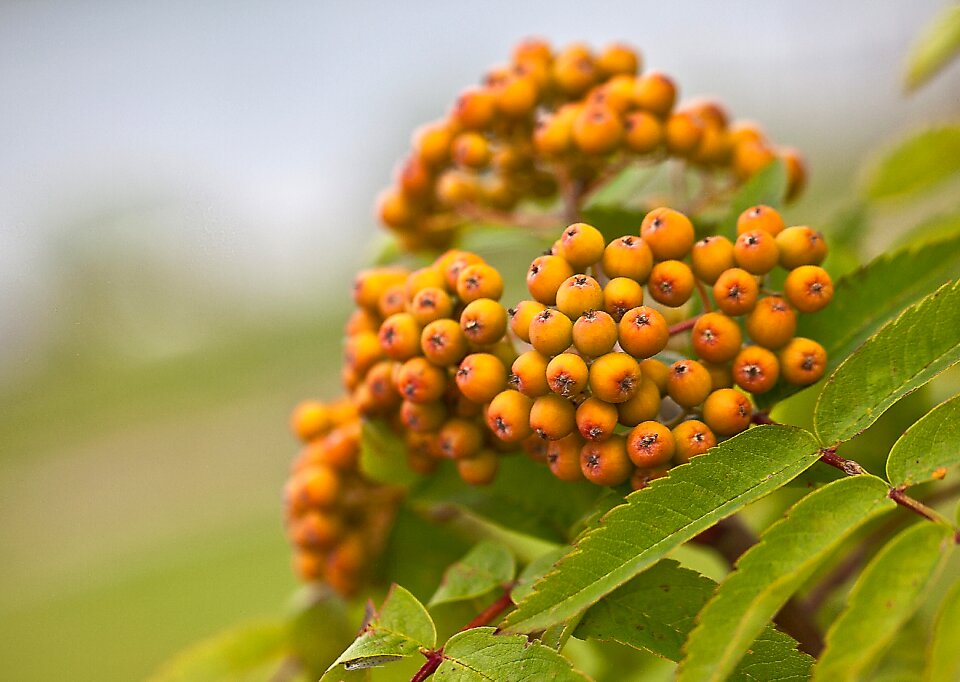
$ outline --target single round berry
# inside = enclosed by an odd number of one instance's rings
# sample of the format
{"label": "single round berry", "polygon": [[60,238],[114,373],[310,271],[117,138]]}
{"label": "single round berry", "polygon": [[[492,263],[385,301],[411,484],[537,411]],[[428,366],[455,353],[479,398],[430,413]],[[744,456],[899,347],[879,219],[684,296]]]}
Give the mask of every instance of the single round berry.
{"label": "single round berry", "polygon": [[563,282],[574,274],[574,269],[568,261],[558,255],[544,255],[535,259],[528,270],[526,280],[529,292],[534,299],[545,305],[555,305],[557,292]]}
{"label": "single round berry", "polygon": [[581,436],[587,440],[604,440],[612,435],[618,422],[618,411],[617,406],[594,397],[589,397],[576,408],[575,420],[577,428]]}
{"label": "single round berry", "polygon": [[588,275],[576,274],[564,281],[561,285],[556,296],[556,306],[558,310],[572,320],[576,320],[587,311],[602,309],[603,305],[603,290],[597,281]]}
{"label": "single round berry", "polygon": [[446,406],[441,402],[420,403],[404,400],[401,405],[400,412],[401,421],[406,428],[417,433],[424,433],[438,430],[447,419],[448,413]]}
{"label": "single round berry", "polygon": [[413,300],[416,295],[421,291],[428,288],[434,288],[445,289],[446,285],[446,280],[441,270],[435,265],[431,265],[413,271],[406,279],[404,283],[405,292],[408,300]]}
{"label": "single round berry", "polygon": [[548,394],[535,399],[530,411],[529,424],[534,433],[542,439],[557,440],[570,434],[577,427],[575,419],[576,409],[569,400],[556,394]]}
{"label": "single round berry", "polygon": [[326,406],[323,402],[316,400],[304,400],[295,407],[290,418],[290,427],[295,436],[302,441],[307,442],[322,435],[333,425]]}
{"label": "single round berry", "polygon": [[774,386],[779,375],[779,363],[776,356],[771,351],[759,346],[748,346],[741,351],[734,360],[732,366],[733,379],[736,384],[745,390],[755,394],[767,392]]}
{"label": "single round berry", "polygon": [[443,368],[439,367],[423,357],[415,357],[403,363],[398,370],[396,376],[397,387],[402,397],[406,400],[422,403],[438,401],[443,395],[447,387],[447,373]]}
{"label": "single round berry", "polygon": [[458,277],[456,288],[457,294],[462,302],[466,303],[483,298],[499,300],[502,295],[504,286],[502,277],[496,268],[484,263],[469,265],[461,271]]}
{"label": "single round berry", "polygon": [[755,275],[764,275],[777,265],[779,258],[779,252],[774,237],[766,231],[760,230],[752,230],[739,235],[734,245],[734,256],[738,266]]}
{"label": "single round berry", "polygon": [[533,434],[529,424],[533,400],[516,391],[510,390],[505,390],[494,397],[486,411],[486,422],[491,432],[502,441],[509,443],[518,443]]}
{"label": "single round berry", "polygon": [[464,396],[475,403],[484,403],[489,401],[506,387],[507,374],[503,362],[493,354],[485,353],[475,353],[465,357],[459,366],[455,376],[456,385]]}
{"label": "single round berry", "polygon": [[652,298],[661,304],[671,307],[679,307],[688,301],[695,287],[695,280],[692,272],[686,264],[677,260],[668,260],[659,262],[653,267],[647,284],[647,288]]}
{"label": "single round berry", "polygon": [[460,459],[474,456],[479,451],[483,444],[483,433],[478,423],[474,420],[459,418],[451,418],[441,426],[437,436],[436,446],[440,455],[447,459]]}
{"label": "single round berry", "polygon": [[671,114],[667,119],[665,127],[665,140],[667,149],[671,154],[681,157],[688,157],[696,151],[703,137],[704,125],[700,118],[690,111],[679,111]]}
{"label": "single round berry", "polygon": [[703,402],[710,393],[712,388],[711,377],[702,364],[693,360],[681,360],[676,362],[671,366],[667,382],[667,393],[680,407],[691,408]]}
{"label": "single round berry", "polygon": [[585,441],[576,433],[571,434],[559,440],[549,442],[547,449],[547,459],[548,467],[555,477],[563,481],[572,482],[583,480],[584,476],[580,464],[580,453]]}
{"label": "single round berry", "polygon": [[494,344],[502,338],[506,332],[507,324],[507,314],[503,307],[497,302],[491,299],[482,298],[469,302],[461,314],[460,325],[464,334],[470,342],[478,346],[488,346]]}
{"label": "single round berry", "polygon": [[458,459],[456,463],[458,473],[462,480],[469,485],[487,485],[493,482],[498,471],[499,459],[495,451],[488,449],[482,449],[474,457]]}
{"label": "single round berry", "polygon": [[642,221],[640,233],[657,260],[663,260],[682,259],[689,253],[694,243],[695,235],[692,223],[684,214],[669,208],[658,208],[649,212]]}
{"label": "single round berry", "polygon": [[808,338],[798,337],[790,341],[780,352],[779,356],[781,373],[786,381],[791,384],[805,386],[816,382],[822,377],[826,369],[827,355],[822,345]]}
{"label": "single round berry", "polygon": [[746,317],[745,324],[747,332],[751,339],[759,345],[769,349],[777,349],[787,344],[795,336],[797,324],[796,314],[783,298],[775,296],[761,298],[752,312]]}
{"label": "single round berry", "polygon": [[558,255],[575,268],[582,269],[595,264],[600,261],[604,253],[605,241],[601,232],[594,227],[585,223],[574,223],[566,228],[561,235]]}
{"label": "single round berry", "polygon": [[512,374],[508,380],[517,390],[525,395],[535,398],[549,393],[550,389],[546,376],[549,358],[534,350],[530,350],[518,356],[512,365]]}
{"label": "single round berry", "polygon": [[620,403],[629,399],[640,386],[641,376],[639,365],[635,359],[626,353],[612,352],[595,359],[589,370],[589,386],[593,395],[607,402],[614,403]]}
{"label": "single round berry", "polygon": [[429,323],[422,331],[420,341],[420,347],[425,357],[435,364],[442,366],[458,364],[467,354],[468,348],[466,336],[458,323],[451,319],[440,319]]}
{"label": "single round berry", "polygon": [[386,289],[381,296],[378,302],[378,311],[383,318],[387,318],[395,314],[405,312],[407,300],[405,288],[405,284],[399,283],[391,286]]}
{"label": "single round berry", "polygon": [[543,304],[536,301],[528,300],[524,300],[519,302],[515,307],[511,308],[508,312],[510,328],[516,336],[526,343],[530,343],[529,330],[530,324],[535,316],[547,308]]}
{"label": "single round berry", "polygon": [[453,160],[458,166],[469,169],[482,169],[489,164],[491,157],[490,147],[485,137],[477,132],[468,131],[458,135],[454,140],[452,146]]}
{"label": "single round berry", "polygon": [[595,104],[584,107],[574,121],[572,130],[574,142],[579,150],[585,154],[594,155],[601,155],[610,153],[618,147],[624,135],[624,128],[620,116],[610,107]]}
{"label": "single round berry", "polygon": [[787,276],[784,286],[784,294],[791,304],[798,310],[805,313],[815,312],[825,307],[833,297],[833,284],[829,275],[823,268],[813,265],[803,265],[791,271]]}
{"label": "single round berry", "polygon": [[623,74],[630,75],[635,74],[639,69],[640,58],[636,50],[629,46],[619,43],[614,43],[605,47],[596,58],[596,66],[600,73],[607,77]]}
{"label": "single round berry", "polygon": [[326,508],[332,506],[338,498],[340,491],[339,478],[335,472],[327,466],[316,465],[304,469],[295,474],[288,482],[285,491],[285,502],[295,514],[303,512],[310,508]]}
{"label": "single round berry", "polygon": [[572,334],[573,324],[567,316],[555,309],[547,308],[535,316],[529,326],[530,343],[536,350],[545,355],[552,356],[564,352],[572,343]]}
{"label": "single round berry", "polygon": [[643,288],[636,280],[625,277],[619,277],[609,280],[604,287],[604,298],[603,309],[618,323],[627,312],[642,305],[644,300]]}
{"label": "single round berry", "polygon": [[725,437],[734,435],[747,429],[750,423],[752,415],[752,406],[748,397],[739,391],[732,389],[720,389],[712,392],[705,401],[703,407],[703,420],[710,429],[718,436]]}
{"label": "single round berry", "polygon": [[776,241],[779,251],[779,263],[784,269],[792,270],[804,265],[820,265],[826,257],[828,249],[823,234],[807,226],[794,226],[787,228],[777,235]]}
{"label": "single round berry", "polygon": [[572,334],[573,345],[581,354],[587,357],[598,357],[612,351],[618,340],[618,325],[609,314],[601,310],[588,310],[581,315],[573,325]]}
{"label": "single round berry", "polygon": [[653,358],[649,358],[641,361],[640,366],[644,376],[650,379],[656,386],[661,395],[666,393],[667,380],[669,375],[669,368],[665,363]]}
{"label": "single round berry", "polygon": [[743,211],[737,219],[737,235],[752,231],[761,230],[775,237],[784,230],[785,224],[779,212],[767,205],[757,205]]}
{"label": "single round berry", "polygon": [[692,271],[697,278],[712,286],[723,272],[735,267],[734,246],[726,237],[719,235],[713,235],[697,241],[692,248],[691,257]]}
{"label": "single round berry", "polygon": [[586,388],[589,377],[589,370],[583,358],[573,353],[560,353],[548,363],[546,371],[546,379],[550,390],[559,395],[567,398],[571,398],[579,394]]}
{"label": "single round berry", "polygon": [[439,257],[435,262],[435,266],[443,272],[447,288],[452,292],[456,291],[460,273],[471,265],[480,264],[484,263],[483,258],[472,252],[453,249],[446,252]]}
{"label": "single round berry", "polygon": [[611,241],[606,247],[602,256],[602,270],[610,279],[622,277],[628,278],[640,283],[645,283],[653,266],[653,254],[649,247],[643,239],[637,236],[627,235]]}
{"label": "single round berry", "polygon": [[624,144],[629,150],[639,154],[649,154],[660,148],[664,141],[665,133],[664,126],[656,116],[646,111],[636,111],[628,115],[625,121]]}
{"label": "single round berry", "polygon": [[588,442],[581,448],[580,459],[581,469],[585,478],[595,484],[602,486],[615,486],[625,483],[632,473],[633,467],[627,453],[625,438],[615,435],[606,440],[598,442]]}
{"label": "single round berry", "polygon": [[462,128],[469,130],[480,130],[488,127],[492,122],[496,113],[494,96],[492,92],[484,88],[476,87],[470,87],[461,92],[456,101],[451,116]]}
{"label": "single round berry", "polygon": [[444,289],[437,287],[426,287],[417,292],[413,297],[408,307],[410,313],[419,324],[425,325],[436,320],[452,317],[453,311],[453,302],[449,295]]}
{"label": "single round berry", "polygon": [[740,350],[742,343],[742,335],[739,325],[731,318],[721,313],[711,312],[700,316],[694,324],[691,334],[691,341],[692,347],[697,356],[710,363],[722,363],[732,360]]}
{"label": "single round berry", "polygon": [[655,383],[645,375],[642,374],[640,384],[635,393],[626,401],[616,404],[619,423],[625,426],[635,426],[642,422],[656,419],[659,413],[661,404],[661,394]]}
{"label": "single round berry", "polygon": [[705,423],[698,420],[687,420],[676,426],[672,431],[676,447],[675,457],[681,463],[685,463],[694,457],[703,454],[717,443],[716,436]]}
{"label": "single round berry", "polygon": [[754,276],[745,270],[738,268],[731,268],[722,273],[714,284],[713,289],[714,298],[717,306],[722,312],[730,316],[737,316],[745,314],[752,310],[759,294],[759,287]]}
{"label": "single round berry", "polygon": [[419,354],[420,348],[421,326],[410,313],[398,313],[387,318],[380,327],[378,337],[381,348],[388,357],[397,360],[405,360]]}
{"label": "single round berry", "polygon": [[666,463],[673,457],[675,449],[674,437],[670,430],[664,425],[656,421],[647,421],[639,424],[632,429],[626,440],[626,452],[633,464],[639,467],[651,467]]}
{"label": "single round berry", "polygon": [[637,358],[649,358],[663,350],[669,340],[669,328],[663,315],[656,310],[647,306],[640,306],[627,312],[619,322],[618,329],[621,348],[627,353]]}
{"label": "single round berry", "polygon": [[640,109],[651,113],[662,118],[668,114],[673,107],[676,99],[677,89],[672,79],[659,71],[649,71],[637,78],[633,94],[634,104]]}
{"label": "single round berry", "polygon": [[325,512],[317,510],[310,510],[296,520],[290,530],[291,541],[297,546],[316,550],[329,549],[339,538],[343,530],[343,525],[339,516],[335,513]]}

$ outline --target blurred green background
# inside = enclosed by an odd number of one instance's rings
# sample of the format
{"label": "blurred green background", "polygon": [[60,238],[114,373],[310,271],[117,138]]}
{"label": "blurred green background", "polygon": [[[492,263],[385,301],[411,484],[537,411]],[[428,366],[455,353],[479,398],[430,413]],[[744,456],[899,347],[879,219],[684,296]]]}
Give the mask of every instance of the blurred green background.
{"label": "blurred green background", "polygon": [[[873,3],[864,0],[832,6],[798,2],[662,3],[488,3],[471,7],[425,2],[384,7],[372,2],[283,5],[170,3],[139,8],[123,3],[8,2],[0,6],[0,297],[0,650],[6,680],[140,680],[181,646],[241,619],[280,613],[295,586],[281,529],[279,492],[296,445],[286,433],[287,412],[301,397],[337,394],[340,326],[346,315],[348,277],[376,248],[370,209],[415,125],[442,114],[457,91],[507,55],[510,45],[523,35],[540,34],[556,42],[627,40],[641,48],[649,65],[674,74],[686,95],[718,95],[736,115],[759,119],[774,138],[806,150],[812,171],[811,191],[788,215],[822,222],[855,191],[859,164],[901,132],[957,114],[960,76],[956,65],[910,100],[901,93],[902,62],[914,37],[945,2]],[[871,256],[896,237],[897,216],[867,246]]]}

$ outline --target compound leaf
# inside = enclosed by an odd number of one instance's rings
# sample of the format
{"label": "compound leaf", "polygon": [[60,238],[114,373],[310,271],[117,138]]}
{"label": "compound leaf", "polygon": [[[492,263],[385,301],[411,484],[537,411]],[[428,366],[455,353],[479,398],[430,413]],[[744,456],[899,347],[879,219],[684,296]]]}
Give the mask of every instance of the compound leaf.
{"label": "compound leaf", "polygon": [[611,510],[597,527],[583,535],[571,552],[534,586],[533,590],[505,620],[504,629],[511,632],[535,632],[565,621],[591,605],[653,564],[671,550],[721,520],[793,479],[817,460],[818,444],[811,434],[800,429],[783,426],[763,426],[754,428],[726,441],[688,463],[672,469],[669,475],[628,496],[625,503]]}
{"label": "compound leaf", "polygon": [[868,197],[873,200],[908,196],[931,188],[960,173],[960,125],[950,125],[924,130],[903,141],[884,156],[870,174],[866,190]]}
{"label": "compound leaf", "polygon": [[804,497],[762,535],[759,543],[750,548],[738,561],[735,569],[720,585],[718,591],[699,614],[697,624],[685,644],[686,656],[680,665],[677,679],[681,682],[725,680],[765,625],[779,610],[825,557],[859,526],[896,504],[887,497],[888,487],[880,478],[864,475],[837,480]]}
{"label": "compound leaf", "polygon": [[814,417],[815,428],[823,443],[831,444],[850,439],[867,428],[893,404],[960,360],[960,281],[942,287],[906,310],[896,319],[884,326],[836,369],[827,381],[818,399]]}
{"label": "compound leaf", "polygon": [[507,548],[501,544],[485,540],[477,544],[459,561],[448,568],[439,586],[429,602],[430,606],[442,603],[468,600],[482,596],[495,589],[508,583],[513,579],[516,568],[514,557]]}
{"label": "compound leaf", "polygon": [[912,425],[907,430],[896,442],[890,452],[886,466],[888,480],[896,487],[910,486],[943,477],[949,468],[960,464],[960,393],[937,406]]}
{"label": "compound leaf", "polygon": [[866,567],[848,595],[846,607],[833,623],[826,634],[824,651],[814,668],[814,681],[844,682],[864,679],[869,669],[900,629],[911,617],[926,589],[949,555],[952,531],[941,524],[918,523],[900,533],[883,548]]}
{"label": "compound leaf", "polygon": [[942,601],[936,618],[932,640],[929,648],[924,676],[925,682],[953,682],[960,678],[960,658],[957,654],[960,649],[960,630],[957,626],[960,621],[960,581],[956,581]]}
{"label": "compound leaf", "polygon": [[515,635],[496,635],[493,627],[482,627],[463,631],[450,638],[443,648],[443,661],[435,674],[435,679],[447,682],[490,682],[496,680],[509,680],[513,682],[539,682],[544,679],[559,682],[583,682],[590,679],[572,667],[569,661],[551,648]]}

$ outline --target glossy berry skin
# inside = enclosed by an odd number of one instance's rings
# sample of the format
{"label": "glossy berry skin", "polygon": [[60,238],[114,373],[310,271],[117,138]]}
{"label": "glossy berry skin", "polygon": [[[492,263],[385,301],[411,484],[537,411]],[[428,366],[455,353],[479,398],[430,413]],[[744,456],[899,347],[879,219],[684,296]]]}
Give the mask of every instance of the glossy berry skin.
{"label": "glossy berry skin", "polygon": [[572,338],[574,347],[583,355],[587,357],[598,357],[612,351],[618,340],[618,325],[607,312],[600,310],[588,310],[579,317],[572,327]]}
{"label": "glossy berry skin", "polygon": [[665,260],[657,263],[652,270],[647,285],[648,290],[652,298],[661,304],[671,307],[679,307],[688,301],[695,287],[695,280],[692,272],[686,264],[677,260]]}
{"label": "glossy berry skin", "polygon": [[702,454],[716,445],[717,440],[715,435],[706,424],[698,420],[687,420],[676,426],[672,431],[676,447],[675,456],[678,462],[685,463],[694,457]]}
{"label": "glossy berry skin", "polygon": [[636,281],[626,277],[619,277],[609,280],[604,287],[604,298],[603,309],[618,323],[627,312],[642,305],[644,300],[643,287]]}
{"label": "glossy berry skin", "polygon": [[509,443],[519,443],[532,434],[529,424],[533,400],[513,390],[505,390],[494,397],[486,411],[486,422],[491,432],[502,441]]}
{"label": "glossy berry skin", "polygon": [[617,406],[594,397],[589,397],[576,408],[575,421],[579,433],[585,440],[604,440],[612,435],[619,419]]}
{"label": "glossy berry skin", "polygon": [[542,439],[551,440],[558,440],[572,433],[576,428],[575,414],[577,410],[569,400],[556,394],[548,394],[535,399],[530,411],[529,424],[534,433]]}
{"label": "glossy berry skin", "polygon": [[627,353],[613,352],[595,359],[589,370],[589,384],[592,394],[602,400],[612,403],[620,403],[629,399],[639,388],[642,376],[637,361]]}
{"label": "glossy berry skin", "polygon": [[453,311],[453,302],[449,295],[444,289],[437,287],[425,287],[414,294],[408,307],[410,313],[419,324],[426,325],[436,320],[452,317]]}
{"label": "glossy berry skin", "polygon": [[795,336],[797,324],[796,314],[784,299],[778,296],[769,296],[759,300],[753,311],[746,317],[745,324],[748,334],[755,343],[769,349],[778,349],[787,344]]}
{"label": "glossy berry skin", "polygon": [[445,422],[439,430],[436,444],[439,454],[443,457],[449,459],[460,459],[473,456],[479,451],[483,444],[483,433],[475,420],[459,418],[452,418]]}
{"label": "glossy berry skin", "polygon": [[567,316],[553,308],[547,308],[535,316],[529,327],[530,344],[543,355],[552,356],[564,352],[572,343],[572,334],[573,324]]}
{"label": "glossy berry skin", "polygon": [[676,99],[677,89],[672,79],[659,71],[648,71],[637,78],[633,96],[635,105],[640,109],[651,113],[661,118],[667,116],[673,107]]}
{"label": "glossy berry skin", "polygon": [[467,354],[468,350],[467,340],[459,324],[451,319],[440,319],[432,322],[423,328],[420,341],[421,349],[425,357],[435,364],[442,366],[458,364]]}
{"label": "glossy berry skin", "polygon": [[482,298],[471,302],[464,308],[460,318],[460,326],[467,339],[472,343],[478,346],[486,346],[493,345],[503,337],[506,332],[507,324],[507,315],[505,309],[497,302],[491,299]]}
{"label": "glossy berry skin", "polygon": [[664,317],[656,310],[647,306],[641,306],[628,311],[619,322],[618,328],[621,347],[627,353],[637,358],[648,358],[660,352],[665,348],[669,338],[669,328]]}
{"label": "glossy berry skin", "polygon": [[730,316],[737,316],[745,314],[751,311],[755,305],[759,294],[759,287],[753,275],[741,268],[732,268],[721,274],[714,285],[713,289],[714,299],[718,308],[724,313]]}
{"label": "glossy berry skin", "polygon": [[661,394],[656,384],[650,378],[642,374],[639,387],[629,399],[616,405],[619,423],[625,426],[635,426],[642,422],[656,419],[659,413],[661,404]]}
{"label": "glossy berry skin", "polygon": [[560,353],[548,363],[546,373],[546,380],[551,391],[566,398],[572,398],[582,392],[587,386],[590,371],[585,362],[580,356],[573,353]]}
{"label": "glossy berry skin", "polygon": [[691,265],[694,275],[699,279],[707,284],[713,285],[721,274],[728,269],[735,267],[734,246],[726,237],[719,235],[712,235],[698,241],[694,244],[691,254]]}
{"label": "glossy berry skin", "polygon": [[605,274],[611,279],[621,277],[629,278],[641,284],[645,283],[653,266],[653,254],[649,247],[643,239],[637,236],[627,235],[611,241],[606,247],[602,256],[602,268]]}
{"label": "glossy berry skin", "polygon": [[784,269],[792,270],[804,265],[820,265],[826,257],[828,249],[823,234],[807,226],[793,226],[785,229],[775,238],[779,251],[779,263]]}
{"label": "glossy berry skin", "polygon": [[697,356],[710,363],[722,363],[732,360],[740,350],[742,343],[742,335],[739,325],[731,318],[721,313],[711,312],[700,316],[694,324],[691,334],[691,341],[692,347]]}
{"label": "glossy berry skin", "polygon": [[510,330],[519,338],[526,343],[530,343],[529,330],[530,324],[535,316],[544,310],[547,306],[536,301],[529,300],[519,301],[519,303],[508,311]]}
{"label": "glossy berry skin", "polygon": [[295,407],[290,418],[290,427],[295,436],[303,442],[307,442],[322,435],[333,425],[326,406],[323,402],[316,400],[304,400]]}
{"label": "glossy berry skin", "polygon": [[576,269],[582,269],[595,264],[599,262],[603,256],[605,248],[605,241],[601,232],[594,227],[585,223],[575,223],[564,229],[560,239],[558,255]]}
{"label": "glossy berry skin", "polygon": [[667,393],[680,407],[691,408],[703,402],[710,393],[712,388],[712,383],[710,375],[701,363],[692,360],[681,360],[676,362],[671,366],[667,382]]}
{"label": "glossy berry skin", "polygon": [[477,263],[469,266],[461,270],[457,280],[456,290],[458,296],[463,303],[468,303],[475,300],[485,298],[495,300],[499,300],[502,295],[504,286],[502,277],[496,269],[486,263]]}
{"label": "glossy berry skin", "polygon": [[665,140],[667,149],[670,153],[680,157],[688,157],[696,151],[703,137],[704,125],[698,116],[688,111],[678,111],[670,115],[666,122],[665,129]]}
{"label": "glossy berry skin", "polygon": [[642,237],[649,247],[657,260],[671,260],[684,258],[690,251],[694,243],[695,235],[693,226],[689,218],[677,211],[667,208],[657,208],[647,214],[642,222],[640,232]]}
{"label": "glossy berry skin", "polygon": [[557,292],[562,283],[568,278],[574,275],[574,269],[568,261],[558,255],[545,255],[535,259],[528,270],[526,280],[529,292],[534,299],[545,305],[555,305]]}
{"label": "glossy berry skin", "polygon": [[603,290],[595,279],[587,275],[577,274],[569,278],[562,283],[557,293],[556,300],[556,308],[569,318],[574,321],[589,310],[598,310],[603,308]]}
{"label": "glossy berry skin", "polygon": [[418,403],[405,400],[401,403],[400,413],[401,421],[406,428],[417,433],[424,433],[438,430],[446,420],[448,415],[446,407],[442,402]]}
{"label": "glossy berry skin", "polygon": [[598,442],[587,442],[581,450],[580,457],[581,470],[585,478],[595,484],[602,486],[615,486],[625,483],[633,472],[633,467],[627,453],[625,440],[622,436],[614,435],[606,440]]}
{"label": "glossy berry skin", "polygon": [[637,111],[628,115],[625,122],[624,144],[630,151],[640,154],[648,154],[658,150],[663,143],[665,134],[663,124],[655,115],[644,111]]}
{"label": "glossy berry skin", "polygon": [[447,374],[445,370],[435,365],[422,357],[416,357],[404,362],[397,372],[397,387],[400,394],[405,400],[422,403],[438,401],[443,395],[447,387]]}
{"label": "glossy berry skin", "polygon": [[813,340],[801,337],[797,337],[791,340],[780,352],[779,357],[782,376],[790,384],[805,386],[816,382],[822,377],[826,369],[827,361],[827,355],[823,346]]}
{"label": "glossy berry skin", "polygon": [[787,276],[784,286],[784,294],[793,307],[804,313],[813,313],[825,307],[832,300],[834,290],[832,280],[824,269],[814,265],[803,265],[791,271]]}
{"label": "glossy berry skin", "polygon": [[755,275],[763,275],[770,271],[777,265],[779,258],[779,251],[773,236],[762,230],[752,230],[739,235],[734,245],[734,255],[737,265],[741,268]]}
{"label": "glossy berry skin", "polygon": [[470,400],[476,403],[486,403],[506,388],[507,374],[503,362],[493,354],[485,353],[475,353],[465,357],[459,366],[455,376],[456,384],[462,394]]}
{"label": "glossy berry skin", "polygon": [[626,447],[627,454],[634,465],[642,468],[651,467],[666,463],[673,457],[675,450],[675,444],[672,432],[664,425],[656,421],[647,421],[639,424],[631,430],[627,438]]}
{"label": "glossy berry skin", "polygon": [[624,134],[623,124],[618,114],[612,109],[606,106],[598,105],[587,105],[579,114],[574,121],[572,130],[574,142],[580,151],[589,155],[600,155],[607,154],[613,151],[619,146]]}
{"label": "glossy berry skin", "polygon": [[547,382],[546,375],[549,359],[535,350],[530,350],[517,357],[512,366],[512,375],[508,381],[520,392],[527,396],[535,398],[550,392],[550,388]]}
{"label": "glossy berry skin", "polygon": [[747,232],[761,230],[775,237],[784,230],[785,224],[779,212],[767,205],[757,205],[743,211],[737,219],[737,232],[738,236]]}
{"label": "glossy berry skin", "polygon": [[736,384],[745,390],[755,394],[767,392],[774,386],[779,375],[779,363],[776,356],[770,351],[759,346],[748,346],[742,350],[733,361],[732,370],[734,380]]}
{"label": "glossy berry skin", "polygon": [[742,393],[734,389],[720,389],[711,393],[705,401],[703,407],[703,420],[706,424],[717,436],[724,437],[732,436],[745,430],[749,427],[752,415],[752,406],[749,399]]}
{"label": "glossy berry skin", "polygon": [[584,476],[580,464],[580,453],[585,442],[577,433],[573,433],[561,439],[549,442],[547,450],[547,460],[548,466],[554,476],[563,481],[572,482],[583,480]]}

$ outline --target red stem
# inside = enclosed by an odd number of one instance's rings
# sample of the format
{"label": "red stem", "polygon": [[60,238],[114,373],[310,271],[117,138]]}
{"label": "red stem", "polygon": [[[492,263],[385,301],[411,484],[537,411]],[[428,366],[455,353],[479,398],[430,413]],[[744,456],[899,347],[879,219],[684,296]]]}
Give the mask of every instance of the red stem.
{"label": "red stem", "polygon": [[692,329],[699,317],[699,315],[683,321],[669,327],[668,331],[670,336],[672,336]]}

